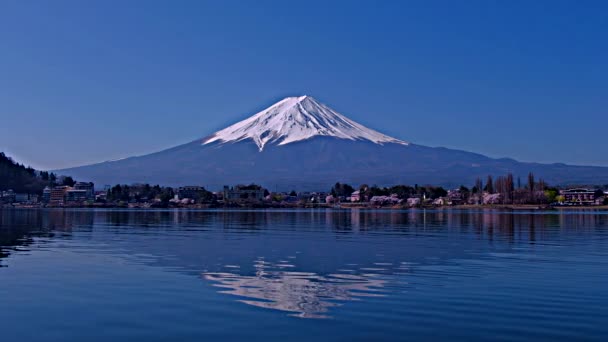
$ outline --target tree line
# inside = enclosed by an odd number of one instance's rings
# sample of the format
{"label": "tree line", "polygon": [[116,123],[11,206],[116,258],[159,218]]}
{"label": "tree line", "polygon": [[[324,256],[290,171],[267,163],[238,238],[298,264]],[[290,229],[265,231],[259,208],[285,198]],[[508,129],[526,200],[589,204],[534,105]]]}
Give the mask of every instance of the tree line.
{"label": "tree line", "polygon": [[[361,198],[370,198],[374,196],[384,196],[397,195],[398,198],[405,199],[412,197],[424,197],[432,199],[446,196],[448,194],[447,190],[439,186],[418,186],[417,184],[413,186],[403,185],[398,185],[387,187],[380,187],[376,185],[370,186],[366,184],[361,184],[358,189]],[[330,194],[335,197],[349,197],[356,190],[351,185],[338,182],[330,189]]]}

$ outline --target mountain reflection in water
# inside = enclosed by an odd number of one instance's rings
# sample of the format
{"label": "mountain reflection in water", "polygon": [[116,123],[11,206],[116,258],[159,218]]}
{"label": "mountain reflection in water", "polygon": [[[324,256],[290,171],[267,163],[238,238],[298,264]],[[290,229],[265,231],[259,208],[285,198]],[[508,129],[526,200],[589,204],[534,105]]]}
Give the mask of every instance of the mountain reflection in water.
{"label": "mountain reflection in water", "polygon": [[254,262],[255,275],[241,275],[237,273],[217,272],[203,273],[203,278],[214,283],[214,286],[227,289],[219,292],[246,298],[238,301],[252,306],[289,312],[291,316],[303,318],[331,318],[326,314],[331,307],[339,306],[341,301],[352,301],[362,297],[384,296],[382,289],[386,282],[380,274],[368,273],[356,274],[346,274],[335,273],[324,276],[315,273],[287,271],[284,269],[295,266],[284,262],[272,263],[259,259]]}
{"label": "mountain reflection in water", "polygon": [[[594,210],[531,212],[492,210],[417,210],[399,211],[377,210],[200,210],[26,210],[0,210],[0,340],[5,341],[240,341],[383,340],[474,341],[502,340],[603,341],[608,334],[608,274],[608,211]],[[291,316],[322,319],[297,319]]]}

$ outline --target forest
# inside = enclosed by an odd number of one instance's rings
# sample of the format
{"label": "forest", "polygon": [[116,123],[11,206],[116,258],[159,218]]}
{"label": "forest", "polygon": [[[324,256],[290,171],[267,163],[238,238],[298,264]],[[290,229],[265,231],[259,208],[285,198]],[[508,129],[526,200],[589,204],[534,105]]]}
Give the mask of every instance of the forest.
{"label": "forest", "polygon": [[44,172],[39,172],[32,168],[18,163],[4,153],[0,151],[0,191],[3,191],[11,189],[18,193],[41,194],[45,186],[54,184],[56,177],[53,173]]}

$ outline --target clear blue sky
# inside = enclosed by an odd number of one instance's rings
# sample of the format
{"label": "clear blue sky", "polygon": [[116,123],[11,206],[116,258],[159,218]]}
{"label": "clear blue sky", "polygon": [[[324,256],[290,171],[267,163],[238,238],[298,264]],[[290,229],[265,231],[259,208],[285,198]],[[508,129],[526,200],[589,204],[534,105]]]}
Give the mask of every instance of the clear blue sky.
{"label": "clear blue sky", "polygon": [[42,1],[4,0],[0,2],[0,149],[37,168],[59,168],[153,152],[202,137],[241,119],[286,96],[309,94],[353,119],[387,134],[419,144],[450,147],[527,161],[608,165],[608,1],[366,1],[172,1]]}

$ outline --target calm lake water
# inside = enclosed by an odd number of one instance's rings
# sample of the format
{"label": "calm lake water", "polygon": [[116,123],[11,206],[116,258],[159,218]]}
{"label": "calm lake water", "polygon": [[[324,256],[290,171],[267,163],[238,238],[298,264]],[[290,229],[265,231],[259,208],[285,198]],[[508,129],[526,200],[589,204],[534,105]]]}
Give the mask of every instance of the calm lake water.
{"label": "calm lake water", "polygon": [[489,211],[106,211],[77,210],[0,210],[0,341],[192,341],[215,340],[512,340],[606,340],[608,336],[608,213],[595,211],[534,213]]}

